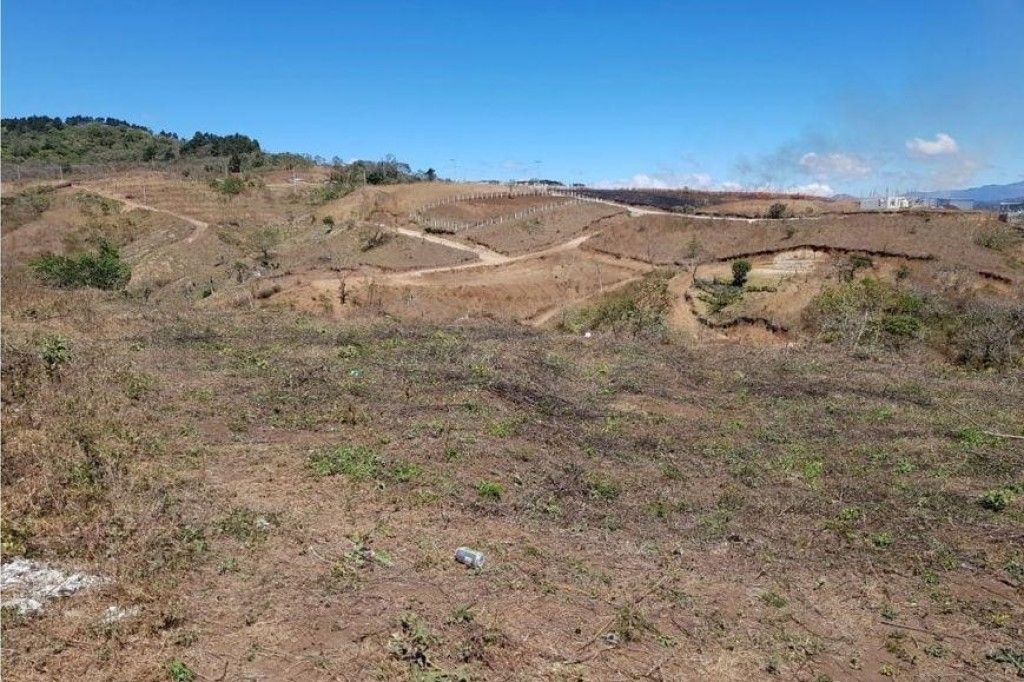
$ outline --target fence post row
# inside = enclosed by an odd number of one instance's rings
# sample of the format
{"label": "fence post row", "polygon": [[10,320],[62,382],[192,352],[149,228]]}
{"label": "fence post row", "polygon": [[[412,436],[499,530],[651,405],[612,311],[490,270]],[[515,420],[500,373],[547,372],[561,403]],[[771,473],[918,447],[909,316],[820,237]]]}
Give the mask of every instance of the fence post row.
{"label": "fence post row", "polygon": [[549,188],[511,189],[508,196],[514,197],[534,195],[547,195],[571,199],[563,204],[555,202],[486,219],[478,223],[466,223],[445,219],[437,219],[424,215],[424,212],[433,208],[463,201],[499,197],[505,195],[504,191],[492,192],[482,192],[465,195],[459,195],[427,204],[419,208],[414,214],[418,222],[424,222],[431,227],[448,230],[454,233],[464,230],[499,224],[513,220],[519,220],[543,211],[580,204],[589,199],[577,191],[571,190],[556,190]]}

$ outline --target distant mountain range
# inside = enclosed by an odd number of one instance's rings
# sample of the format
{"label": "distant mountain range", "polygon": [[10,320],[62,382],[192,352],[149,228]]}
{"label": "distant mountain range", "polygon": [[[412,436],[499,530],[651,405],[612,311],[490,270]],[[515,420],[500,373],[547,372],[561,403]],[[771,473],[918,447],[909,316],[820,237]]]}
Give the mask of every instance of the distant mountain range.
{"label": "distant mountain range", "polygon": [[1024,181],[1001,185],[994,184],[962,189],[911,193],[912,196],[924,198],[940,198],[954,200],[970,200],[978,203],[989,204],[1020,199],[1024,198]]}

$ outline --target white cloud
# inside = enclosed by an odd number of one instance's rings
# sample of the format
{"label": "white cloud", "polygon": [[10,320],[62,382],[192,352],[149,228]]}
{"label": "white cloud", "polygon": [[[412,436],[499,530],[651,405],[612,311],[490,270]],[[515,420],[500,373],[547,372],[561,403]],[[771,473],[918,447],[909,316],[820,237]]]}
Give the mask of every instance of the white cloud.
{"label": "white cloud", "polygon": [[951,159],[932,171],[931,182],[933,186],[942,189],[961,186],[970,183],[985,165],[971,158],[957,158]]}
{"label": "white cloud", "polygon": [[788,187],[783,191],[790,194],[803,194],[822,197],[829,197],[833,196],[837,193],[832,187],[827,184],[819,182],[813,182],[811,183]]}
{"label": "white cloud", "polygon": [[872,169],[862,158],[854,154],[839,152],[824,154],[810,152],[804,154],[799,161],[799,165],[803,171],[820,180],[824,180],[831,177],[850,178],[862,177],[870,173]]}
{"label": "white cloud", "polygon": [[959,147],[955,139],[946,133],[939,132],[933,141],[916,137],[911,140],[907,140],[905,144],[907,149],[912,155],[928,157],[957,154],[959,151]]}
{"label": "white cloud", "polygon": [[670,187],[669,183],[661,179],[645,174],[637,174],[628,180],[618,184],[619,187],[638,189],[666,189]]}
{"label": "white cloud", "polygon": [[698,173],[680,175],[673,173],[657,173],[653,174],[637,174],[626,180],[604,181],[597,183],[594,187],[601,188],[655,189],[680,189],[684,188],[701,189],[710,189],[713,185],[712,177],[708,174]]}

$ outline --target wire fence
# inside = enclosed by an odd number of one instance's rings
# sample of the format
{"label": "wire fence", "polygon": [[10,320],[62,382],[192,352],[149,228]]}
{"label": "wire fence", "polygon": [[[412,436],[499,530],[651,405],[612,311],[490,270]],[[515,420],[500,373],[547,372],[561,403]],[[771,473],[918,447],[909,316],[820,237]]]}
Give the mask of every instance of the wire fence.
{"label": "wire fence", "polygon": [[526,188],[510,188],[493,191],[484,191],[466,194],[449,196],[434,202],[422,205],[416,211],[421,212],[442,206],[473,200],[493,198],[545,195],[551,192],[546,188],[528,187]]}
{"label": "wire fence", "polygon": [[[419,207],[414,214],[414,220],[428,231],[453,234],[477,228],[522,220],[532,215],[578,204],[592,199],[572,190],[559,190],[546,187],[519,188],[494,192],[480,192],[453,196]],[[443,218],[426,215],[426,211],[436,208],[468,201],[493,198],[515,198],[524,196],[550,196],[569,199],[569,201],[553,202],[496,216],[477,222],[462,221],[449,218]]]}
{"label": "wire fence", "polygon": [[429,231],[435,232],[456,233],[483,227],[497,225],[505,223],[521,221],[533,215],[545,212],[569,207],[578,204],[583,203],[586,199],[578,198],[573,198],[566,201],[555,202],[492,217],[475,223],[419,215],[416,221]]}

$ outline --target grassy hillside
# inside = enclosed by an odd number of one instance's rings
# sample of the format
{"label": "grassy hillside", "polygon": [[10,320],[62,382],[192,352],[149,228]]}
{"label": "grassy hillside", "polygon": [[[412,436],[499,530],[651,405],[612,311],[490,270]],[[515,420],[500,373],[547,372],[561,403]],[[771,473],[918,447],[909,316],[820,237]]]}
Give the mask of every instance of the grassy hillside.
{"label": "grassy hillside", "polygon": [[[1022,247],[1018,235],[982,216],[937,214],[745,222],[628,214],[615,206],[583,203],[454,235],[426,234],[415,222],[423,207],[455,202],[466,212],[514,211],[534,201],[496,187],[433,182],[388,184],[397,168],[350,165],[344,172],[242,172],[237,195],[192,174],[153,170],[67,183],[5,183],[3,247],[3,488],[0,539],[5,557],[103,578],[82,591],[23,614],[8,599],[2,622],[4,672],[12,679],[178,680],[288,679],[469,680],[1009,679],[1024,667],[1024,515]],[[723,306],[711,322],[805,319],[773,342],[773,329],[710,326],[695,315],[717,301]],[[452,558],[460,545],[484,552],[485,566],[469,569]],[[930,338],[941,334],[973,353],[935,353]],[[939,307],[953,296],[971,308]],[[758,343],[723,338],[741,332]]]}
{"label": "grassy hillside", "polygon": [[[5,670],[19,679],[61,679],[87,667],[102,679],[168,679],[171,665],[207,679],[322,679],[608,679],[613,672],[638,679],[657,664],[665,679],[758,679],[770,670],[785,679],[933,679],[959,670],[996,680],[1008,655],[1020,649],[1022,569],[1021,448],[984,430],[1020,433],[1020,374],[968,373],[890,357],[863,361],[819,347],[791,350],[717,346],[697,350],[611,334],[593,339],[491,323],[450,325],[317,319],[292,313],[183,309],[96,290],[56,291],[21,281],[4,302],[5,551],[110,577],[110,584],[52,605],[42,615],[3,618]],[[488,563],[478,572],[451,560],[460,544],[485,551]],[[118,605],[131,615],[102,625],[108,606]]]}
{"label": "grassy hillside", "polygon": [[154,133],[147,128],[114,119],[96,119],[81,117],[70,117],[66,120],[40,116],[23,118],[5,118],[2,123],[3,140],[2,155],[3,162],[88,163],[169,160],[177,157],[180,143],[176,136]]}

